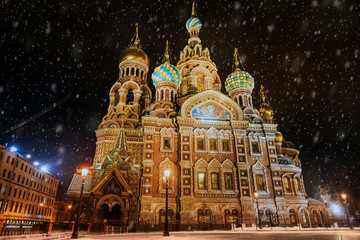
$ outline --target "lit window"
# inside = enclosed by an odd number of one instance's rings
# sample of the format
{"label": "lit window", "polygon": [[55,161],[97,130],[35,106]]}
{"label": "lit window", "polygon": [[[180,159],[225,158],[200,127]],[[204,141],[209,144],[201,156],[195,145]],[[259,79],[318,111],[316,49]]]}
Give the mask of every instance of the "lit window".
{"label": "lit window", "polygon": [[252,152],[255,153],[260,153],[260,151],[258,142],[252,142]]}
{"label": "lit window", "polygon": [[233,190],[232,177],[232,173],[225,173],[225,190]]}
{"label": "lit window", "polygon": [[264,183],[264,179],[263,175],[256,175],[256,177],[257,189],[260,190],[264,191],[265,189]]}
{"label": "lit window", "polygon": [[222,141],[222,150],[225,151],[229,151],[229,141],[225,140],[226,141]]}
{"label": "lit window", "polygon": [[300,186],[299,179],[297,178],[295,178],[295,187],[297,191],[300,191]]}
{"label": "lit window", "polygon": [[212,189],[215,190],[219,190],[219,177],[218,173],[212,173],[211,175],[212,185]]}
{"label": "lit window", "polygon": [[286,191],[290,191],[290,187],[289,178],[287,177],[284,178],[284,183],[285,189]]}
{"label": "lit window", "polygon": [[197,142],[197,149],[200,150],[204,150],[204,148],[203,139],[198,139]]}
{"label": "lit window", "polygon": [[170,139],[164,139],[164,149],[170,149]]}
{"label": "lit window", "polygon": [[217,149],[217,141],[214,139],[210,139],[210,150],[216,151]]}
{"label": "lit window", "polygon": [[199,189],[206,189],[206,184],[205,173],[199,173],[198,176]]}

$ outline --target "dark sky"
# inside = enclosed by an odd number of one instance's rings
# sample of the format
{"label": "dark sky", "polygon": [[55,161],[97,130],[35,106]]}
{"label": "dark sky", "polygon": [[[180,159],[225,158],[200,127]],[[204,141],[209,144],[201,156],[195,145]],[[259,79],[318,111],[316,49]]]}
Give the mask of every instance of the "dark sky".
{"label": "dark sky", "polygon": [[[141,44],[151,60],[150,73],[161,63],[166,40],[170,41],[173,64],[178,61],[180,52],[187,43],[189,37],[184,24],[191,14],[191,2],[173,1],[24,1],[2,0],[0,12],[1,29],[0,34],[0,144],[17,145],[21,154],[32,153],[33,159],[49,166],[50,172],[62,180],[58,196],[63,199],[76,166],[84,162],[91,163],[95,149],[95,130],[108,108],[108,91],[118,76],[118,56],[128,45],[137,25],[139,25]],[[359,194],[359,146],[360,138],[359,78],[360,22],[358,1],[331,0],[305,1],[249,1],[197,1],[197,14],[203,24],[200,36],[203,45],[210,49],[212,61],[216,62],[222,82],[231,71],[233,48],[238,48],[246,69],[255,79],[254,100],[258,106],[260,83],[265,85],[271,105],[275,110],[276,121],[286,140],[292,141],[300,149],[307,191],[311,195],[316,196],[320,188],[333,194],[342,189]],[[7,130],[39,113],[44,114],[13,131]]]}

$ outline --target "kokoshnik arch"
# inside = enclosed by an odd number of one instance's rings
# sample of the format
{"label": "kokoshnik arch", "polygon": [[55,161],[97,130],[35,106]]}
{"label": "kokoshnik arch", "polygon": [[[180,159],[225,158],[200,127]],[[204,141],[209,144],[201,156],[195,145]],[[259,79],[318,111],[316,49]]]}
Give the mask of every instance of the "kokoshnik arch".
{"label": "kokoshnik arch", "polygon": [[[110,90],[110,101],[107,114],[103,118],[96,132],[97,139],[96,150],[90,173],[85,182],[82,221],[90,222],[90,231],[99,231],[113,227],[127,227],[133,230],[159,230],[164,222],[165,212],[165,191],[164,170],[170,170],[169,185],[169,218],[171,230],[212,229],[226,228],[231,224],[250,226],[256,223],[256,216],[260,216],[262,226],[277,225],[312,227],[322,226],[329,223],[325,204],[306,196],[299,153],[290,142],[285,142],[274,121],[274,112],[266,98],[264,88],[261,86],[261,105],[258,110],[253,106],[252,95],[255,81],[253,77],[244,70],[236,48],[234,54],[233,71],[225,80],[226,95],[221,92],[221,82],[215,63],[211,60],[208,48],[203,47],[199,35],[202,24],[196,16],[193,7],[192,16],[185,24],[190,36],[188,43],[180,54],[180,59],[176,66],[170,63],[168,43],[165,50],[164,63],[156,68],[151,77],[156,90],[152,93],[147,83],[150,60],[142,48],[137,30],[130,47],[121,53],[119,67],[119,78]],[[72,198],[75,208],[79,200],[81,177],[77,170],[66,194]],[[259,193],[259,214],[257,210],[253,195],[255,191]],[[153,93],[156,101],[151,102]]]}

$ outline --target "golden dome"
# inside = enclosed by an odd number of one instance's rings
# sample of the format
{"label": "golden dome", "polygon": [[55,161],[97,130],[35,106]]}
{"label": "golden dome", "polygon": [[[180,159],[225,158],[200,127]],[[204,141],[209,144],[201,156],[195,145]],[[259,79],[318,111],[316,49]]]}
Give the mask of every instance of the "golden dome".
{"label": "golden dome", "polygon": [[282,142],[283,140],[283,136],[280,132],[276,132],[275,135],[275,142]]}
{"label": "golden dome", "polygon": [[265,119],[273,118],[274,114],[274,111],[272,107],[265,103],[263,103],[260,108],[259,111],[260,118],[261,117]]}
{"label": "golden dome", "polygon": [[119,61],[121,62],[127,60],[138,60],[144,62],[149,68],[150,61],[149,63],[149,58],[146,53],[142,50],[138,48],[134,47],[130,48],[129,48],[123,51],[120,55]]}

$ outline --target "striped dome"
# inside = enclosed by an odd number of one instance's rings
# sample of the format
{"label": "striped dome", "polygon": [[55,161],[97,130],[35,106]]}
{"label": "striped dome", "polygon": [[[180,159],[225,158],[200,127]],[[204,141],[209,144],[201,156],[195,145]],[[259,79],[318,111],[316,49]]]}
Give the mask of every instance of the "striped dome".
{"label": "striped dome", "polygon": [[254,79],[249,73],[245,71],[241,71],[240,69],[236,69],[235,72],[231,73],[227,78],[225,82],[225,87],[228,93],[229,92],[236,88],[240,88],[240,87],[244,88],[248,88],[252,91],[254,87]]}
{"label": "striped dome", "polygon": [[155,85],[160,82],[165,81],[170,81],[174,83],[178,86],[179,85],[181,81],[180,74],[177,68],[169,63],[167,62],[164,63],[156,68],[155,69],[152,75],[153,84]]}
{"label": "striped dome", "polygon": [[190,29],[195,27],[199,29],[200,30],[202,26],[202,24],[200,20],[197,18],[193,17],[189,19],[188,19],[186,23],[186,27],[189,32],[190,32]]}

